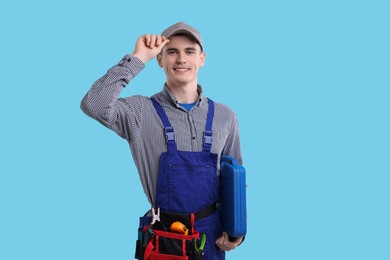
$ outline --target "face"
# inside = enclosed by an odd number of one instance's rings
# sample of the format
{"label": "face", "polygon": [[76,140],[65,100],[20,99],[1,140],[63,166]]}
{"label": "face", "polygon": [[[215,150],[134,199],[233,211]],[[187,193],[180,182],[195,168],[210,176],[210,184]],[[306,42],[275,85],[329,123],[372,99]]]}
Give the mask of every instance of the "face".
{"label": "face", "polygon": [[173,36],[169,38],[170,42],[166,45],[164,47],[161,52],[157,57],[159,65],[164,69],[167,79],[167,84],[170,86],[183,86],[191,84],[197,84],[198,69],[204,65],[206,54],[202,52],[200,46],[193,40],[189,37],[183,35],[181,36]]}

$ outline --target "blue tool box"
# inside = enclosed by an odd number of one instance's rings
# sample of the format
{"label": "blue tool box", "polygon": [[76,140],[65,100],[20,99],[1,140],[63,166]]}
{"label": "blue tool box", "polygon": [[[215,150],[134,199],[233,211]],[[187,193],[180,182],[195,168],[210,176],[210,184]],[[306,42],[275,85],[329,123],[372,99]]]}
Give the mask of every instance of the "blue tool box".
{"label": "blue tool box", "polygon": [[221,156],[220,181],[220,195],[219,202],[222,226],[223,230],[227,232],[229,236],[236,237],[243,236],[246,234],[247,226],[246,192],[246,177],[245,168],[239,164],[237,160],[230,156]]}

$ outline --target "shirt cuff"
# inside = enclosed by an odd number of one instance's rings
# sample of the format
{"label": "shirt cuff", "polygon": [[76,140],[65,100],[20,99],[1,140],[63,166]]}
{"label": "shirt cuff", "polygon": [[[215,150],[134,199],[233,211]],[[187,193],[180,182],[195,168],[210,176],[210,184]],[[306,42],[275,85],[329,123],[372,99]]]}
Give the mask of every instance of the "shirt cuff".
{"label": "shirt cuff", "polygon": [[133,77],[139,73],[145,66],[145,64],[138,58],[134,56],[127,54],[121,60],[118,65],[127,67],[131,72],[133,76]]}

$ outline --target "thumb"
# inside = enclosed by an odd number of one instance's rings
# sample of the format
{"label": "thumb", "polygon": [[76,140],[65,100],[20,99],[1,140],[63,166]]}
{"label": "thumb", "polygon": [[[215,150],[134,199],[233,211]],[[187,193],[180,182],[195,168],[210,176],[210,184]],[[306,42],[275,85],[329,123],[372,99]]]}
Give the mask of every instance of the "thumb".
{"label": "thumb", "polygon": [[162,50],[164,46],[170,42],[169,38],[168,40],[164,35],[162,38],[162,41],[160,45],[158,46],[160,50]]}

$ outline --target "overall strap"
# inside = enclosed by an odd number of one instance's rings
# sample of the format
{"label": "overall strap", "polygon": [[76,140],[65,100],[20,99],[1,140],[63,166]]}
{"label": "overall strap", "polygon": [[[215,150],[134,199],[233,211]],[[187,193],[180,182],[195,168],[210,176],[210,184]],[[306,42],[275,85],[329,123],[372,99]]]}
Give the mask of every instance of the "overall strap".
{"label": "overall strap", "polygon": [[167,144],[169,152],[170,151],[175,151],[177,150],[177,146],[175,140],[175,136],[173,127],[171,125],[165,112],[161,106],[154,98],[150,98],[154,107],[155,108],[157,113],[160,118],[160,119],[163,124],[166,137]]}
{"label": "overall strap", "polygon": [[212,141],[212,127],[214,115],[214,102],[210,99],[208,97],[208,112],[206,122],[205,130],[203,136],[203,151],[205,152],[209,152],[211,151]]}

